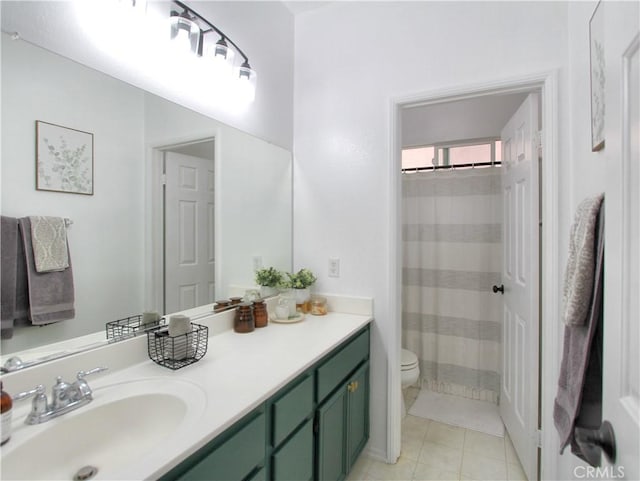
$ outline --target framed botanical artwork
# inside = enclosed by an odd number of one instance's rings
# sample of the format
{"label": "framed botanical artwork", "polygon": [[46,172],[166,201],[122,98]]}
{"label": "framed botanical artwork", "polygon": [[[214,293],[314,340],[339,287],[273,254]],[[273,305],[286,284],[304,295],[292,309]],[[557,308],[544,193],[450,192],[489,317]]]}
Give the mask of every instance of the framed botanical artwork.
{"label": "framed botanical artwork", "polygon": [[71,193],[89,195],[93,195],[93,134],[86,132],[42,121],[36,121],[36,189],[40,190]]}
{"label": "framed botanical artwork", "polygon": [[603,149],[605,144],[604,131],[605,109],[605,64],[604,47],[603,2],[600,0],[596,6],[589,23],[590,51],[591,118],[591,147],[593,152]]}

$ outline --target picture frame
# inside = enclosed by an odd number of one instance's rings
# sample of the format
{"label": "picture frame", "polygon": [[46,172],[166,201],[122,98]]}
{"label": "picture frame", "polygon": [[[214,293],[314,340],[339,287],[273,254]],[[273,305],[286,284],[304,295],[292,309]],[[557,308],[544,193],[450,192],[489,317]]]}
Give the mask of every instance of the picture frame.
{"label": "picture frame", "polygon": [[589,23],[590,61],[590,86],[591,108],[591,149],[593,153],[602,150],[605,145],[604,129],[605,125],[605,66],[604,43],[604,25],[603,2],[600,0],[596,6]]}
{"label": "picture frame", "polygon": [[87,132],[43,121],[36,120],[36,190],[69,193],[87,195],[94,195],[94,141],[92,133]]}

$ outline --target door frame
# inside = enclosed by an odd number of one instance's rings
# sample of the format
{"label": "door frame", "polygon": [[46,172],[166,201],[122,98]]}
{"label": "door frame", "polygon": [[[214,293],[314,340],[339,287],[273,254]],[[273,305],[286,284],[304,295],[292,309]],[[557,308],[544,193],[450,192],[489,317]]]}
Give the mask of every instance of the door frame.
{"label": "door frame", "polygon": [[541,248],[540,297],[545,300],[540,307],[540,377],[539,408],[541,412],[542,445],[539,476],[544,479],[555,479],[558,444],[551,415],[556,392],[557,370],[559,363],[559,332],[557,328],[557,321],[559,310],[559,278],[558,274],[559,240],[558,210],[559,200],[559,141],[558,70],[552,70],[518,77],[441,89],[392,98],[390,102],[390,128],[388,174],[391,204],[390,213],[389,264],[388,287],[391,318],[397,320],[395,326],[389,331],[392,335],[389,341],[387,413],[387,462],[395,463],[400,455],[402,414],[401,409],[401,375],[400,371],[401,337],[402,244],[401,153],[401,111],[404,107],[442,103],[494,94],[538,91],[541,96],[542,141],[542,172],[540,176],[542,187],[540,192],[542,227],[540,242]]}
{"label": "door frame", "polygon": [[169,138],[162,141],[150,143],[146,146],[145,179],[145,265],[145,310],[154,310],[161,313],[164,307],[164,178],[164,152],[180,146],[214,140],[214,182],[215,186],[214,209],[214,238],[216,265],[215,274],[215,283],[219,286],[220,272],[217,261],[220,255],[220,217],[218,209],[220,208],[220,167],[221,163],[220,130],[215,128],[194,136]]}

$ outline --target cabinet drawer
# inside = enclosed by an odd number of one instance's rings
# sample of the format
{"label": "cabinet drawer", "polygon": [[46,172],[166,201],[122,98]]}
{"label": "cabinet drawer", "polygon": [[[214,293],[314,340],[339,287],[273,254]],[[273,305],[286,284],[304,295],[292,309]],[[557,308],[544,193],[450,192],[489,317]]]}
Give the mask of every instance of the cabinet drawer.
{"label": "cabinet drawer", "polygon": [[265,468],[261,468],[261,469],[257,471],[254,475],[250,477],[248,481],[266,481],[266,472]]}
{"label": "cabinet drawer", "polygon": [[313,428],[313,422],[309,419],[273,456],[273,479],[280,481],[307,481],[312,479],[313,475],[313,457],[314,451]]}
{"label": "cabinet drawer", "polygon": [[194,466],[181,476],[179,480],[238,480],[246,478],[257,466],[264,463],[265,455],[266,424],[264,411],[232,435]]}
{"label": "cabinet drawer", "polygon": [[273,425],[272,443],[275,448],[306,418],[313,412],[313,375],[310,374],[300,382],[283,396],[273,403],[272,407]]}
{"label": "cabinet drawer", "polygon": [[369,356],[369,329],[368,328],[318,368],[317,373],[317,388],[318,402],[320,402],[335,389],[336,386],[341,382],[356,368],[358,364]]}

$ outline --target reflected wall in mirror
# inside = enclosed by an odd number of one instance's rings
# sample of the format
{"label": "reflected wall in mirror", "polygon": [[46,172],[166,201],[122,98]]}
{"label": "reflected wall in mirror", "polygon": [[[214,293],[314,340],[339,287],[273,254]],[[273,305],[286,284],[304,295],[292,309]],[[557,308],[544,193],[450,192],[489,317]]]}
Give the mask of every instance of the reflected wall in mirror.
{"label": "reflected wall in mirror", "polygon": [[[281,148],[31,44],[2,33],[2,214],[13,217],[40,215],[66,217],[74,221],[68,232],[75,287],[76,318],[45,326],[16,328],[12,339],[2,341],[2,355],[103,330],[105,323],[150,309],[164,312],[164,260],[170,247],[178,263],[198,264],[203,255],[205,276],[212,280],[203,291],[193,290],[187,281],[178,283],[183,295],[166,308],[173,312],[227,297],[232,286],[243,288],[254,286],[254,260],[285,270],[291,269],[291,153]],[[94,133],[94,196],[84,196],[35,190],[35,125],[36,119]],[[180,150],[204,146],[206,153],[189,151],[191,157],[205,156],[204,183],[208,193],[204,215],[197,215],[187,199],[178,200],[173,246],[165,242],[165,185],[167,157]],[[196,178],[194,171],[184,167],[176,172],[175,183],[189,190]],[[207,223],[197,236],[186,237],[202,222]]]}

